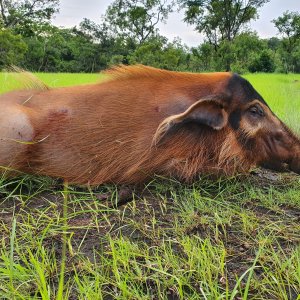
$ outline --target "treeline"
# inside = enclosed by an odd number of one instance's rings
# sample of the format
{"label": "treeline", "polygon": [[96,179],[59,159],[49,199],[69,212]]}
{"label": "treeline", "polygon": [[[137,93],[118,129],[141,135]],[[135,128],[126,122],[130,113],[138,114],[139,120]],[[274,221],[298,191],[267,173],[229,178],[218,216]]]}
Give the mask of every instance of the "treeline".
{"label": "treeline", "polygon": [[55,72],[97,72],[113,65],[120,64],[134,64],[138,63],[170,70],[207,71],[232,71],[240,73],[251,72],[300,72],[300,17],[298,13],[287,12],[273,21],[281,36],[268,39],[262,39],[254,32],[245,28],[245,24],[257,16],[257,9],[269,0],[261,0],[241,1],[237,0],[187,1],[181,0],[176,2],[185,12],[185,22],[189,23],[197,31],[205,34],[206,40],[200,46],[190,48],[183,44],[179,38],[172,41],[161,35],[157,28],[157,23],[166,21],[174,6],[174,2],[167,3],[160,0],[116,0],[109,6],[99,25],[85,18],[78,26],[71,28],[59,28],[52,25],[51,20],[53,16],[58,10],[59,0],[41,0],[29,1],[11,1],[0,1],[0,70],[13,64],[32,71]]}

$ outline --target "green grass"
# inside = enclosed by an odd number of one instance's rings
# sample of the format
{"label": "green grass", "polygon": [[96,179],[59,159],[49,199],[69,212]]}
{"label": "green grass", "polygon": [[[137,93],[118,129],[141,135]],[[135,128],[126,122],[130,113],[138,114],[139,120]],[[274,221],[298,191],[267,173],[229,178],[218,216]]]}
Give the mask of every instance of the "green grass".
{"label": "green grass", "polygon": [[[260,172],[245,177],[213,180],[202,178],[190,185],[184,185],[172,179],[156,178],[146,186],[144,191],[133,195],[133,201],[116,208],[114,204],[118,201],[117,186],[102,186],[94,190],[60,186],[57,181],[47,178],[26,176],[8,180],[0,178],[0,299],[199,299],[277,299],[281,300],[300,299],[300,177],[290,174],[272,174]],[[299,83],[300,75],[255,74],[246,76],[265,98],[275,112],[297,130],[300,108]],[[78,84],[97,81],[101,75],[71,74],[37,74],[51,86]],[[97,196],[108,192],[112,196],[106,201],[99,201]]]}
{"label": "green grass", "polygon": [[[69,86],[101,81],[104,76],[101,74],[88,74],[84,73],[80,74],[68,73],[35,73],[35,76],[51,87]],[[8,73],[0,72],[0,94],[17,88],[22,88],[22,77],[15,73]]]}

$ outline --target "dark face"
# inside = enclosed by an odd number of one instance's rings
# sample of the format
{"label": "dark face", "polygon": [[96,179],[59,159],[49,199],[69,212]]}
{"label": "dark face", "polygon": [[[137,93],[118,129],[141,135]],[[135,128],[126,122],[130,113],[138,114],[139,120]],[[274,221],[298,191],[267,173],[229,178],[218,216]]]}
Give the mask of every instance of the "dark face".
{"label": "dark face", "polygon": [[249,82],[239,76],[234,74],[229,82],[228,88],[232,96],[231,104],[232,110],[229,114],[229,123],[236,135],[238,142],[252,159],[259,165],[277,170],[282,170],[289,169],[300,174],[300,141],[274,114],[263,99],[255,90]]}

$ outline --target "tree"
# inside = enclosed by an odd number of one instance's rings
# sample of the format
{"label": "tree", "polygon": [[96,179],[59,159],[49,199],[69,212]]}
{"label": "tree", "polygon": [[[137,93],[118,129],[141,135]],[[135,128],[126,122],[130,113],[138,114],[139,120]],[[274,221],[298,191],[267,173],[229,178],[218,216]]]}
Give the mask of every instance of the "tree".
{"label": "tree", "polygon": [[285,66],[286,72],[291,71],[295,71],[295,66],[298,70],[299,63],[298,58],[299,60],[299,49],[300,27],[300,14],[297,12],[290,12],[286,11],[282,16],[277,18],[272,21],[279,32],[283,37],[282,43],[281,56]]}
{"label": "tree", "polygon": [[81,23],[80,23],[78,29],[76,26],[74,29],[78,35],[83,35],[89,38],[95,42],[101,42],[112,39],[108,25],[104,22],[102,24],[98,24],[91,20],[86,18],[85,17]]}
{"label": "tree", "polygon": [[294,46],[297,42],[300,37],[300,14],[297,12],[291,12],[287,11],[282,15],[284,16],[279,17],[276,19],[272,20],[272,21],[275,25],[281,35],[288,40],[288,49],[290,52],[292,51]]}
{"label": "tree", "polygon": [[98,24],[88,19],[85,19],[80,23],[79,28],[74,28],[74,32],[78,35],[84,36],[90,39],[91,42],[97,45],[98,52],[101,58],[100,57],[101,64],[100,69],[104,69],[111,65],[122,64],[120,63],[127,64],[128,62],[127,58],[128,54],[135,50],[136,46],[131,39],[124,39],[124,37],[118,34],[115,34],[112,29],[107,22],[105,22]]}
{"label": "tree", "polygon": [[281,43],[280,39],[279,39],[276,37],[272,37],[267,40],[268,48],[270,48],[272,51],[277,52],[277,51],[279,48]]}
{"label": "tree", "polygon": [[202,43],[199,47],[193,47],[191,50],[192,53],[190,61],[190,66],[191,70],[198,72],[208,71],[212,71],[215,69],[214,62],[214,51],[213,47],[210,43],[206,42]]}
{"label": "tree", "polygon": [[133,53],[129,55],[129,62],[132,64],[140,63],[146,65],[153,66],[159,68],[171,70],[187,70],[187,55],[188,55],[186,47],[182,45],[180,40],[176,39],[172,42],[168,43],[166,38],[162,36],[156,36],[148,40],[138,47]]}
{"label": "tree", "polygon": [[0,70],[4,68],[5,67],[12,65],[17,65],[21,63],[23,59],[24,55],[27,50],[27,47],[25,43],[20,35],[13,35],[9,30],[5,29],[0,29]]}
{"label": "tree", "polygon": [[269,73],[274,72],[275,68],[275,65],[274,60],[269,50],[263,50],[253,61],[250,65],[249,68],[250,72],[265,72]]}
{"label": "tree", "polygon": [[75,29],[65,29],[55,28],[54,32],[48,34],[37,36],[29,37],[25,39],[29,51],[26,53],[23,65],[26,69],[32,70],[58,72],[91,72],[98,71],[107,66],[108,58],[105,58],[104,64],[102,61],[103,52],[100,44],[94,42],[90,37]]}
{"label": "tree", "polygon": [[[185,16],[184,21],[189,24],[194,25],[196,30],[200,33],[204,33],[209,43],[214,46],[215,51],[217,51],[221,44],[227,48],[229,47],[227,43],[232,41],[251,20],[257,18],[257,10],[270,0],[178,0],[182,8],[185,9]],[[230,60],[227,61],[226,70],[230,71]]]}
{"label": "tree", "polygon": [[139,44],[141,44],[156,34],[156,27],[159,22],[163,22],[167,19],[168,15],[172,10],[172,4],[167,4],[167,0],[114,0],[107,10],[104,18],[107,23],[111,26],[113,31],[123,34],[126,37],[134,40]]}
{"label": "tree", "polygon": [[0,23],[2,23],[2,26],[6,28],[13,29],[15,32],[20,33],[24,36],[32,35],[39,27],[49,26],[50,21],[53,16],[58,10],[59,0],[22,0],[18,1],[10,0],[0,0]]}
{"label": "tree", "polygon": [[253,60],[257,59],[257,55],[263,51],[267,49],[267,42],[260,39],[255,32],[248,31],[250,32],[244,32],[235,37],[233,43],[233,47],[232,51],[234,54],[233,62],[231,66],[233,71],[240,73],[244,73],[249,71],[249,67],[253,61]]}

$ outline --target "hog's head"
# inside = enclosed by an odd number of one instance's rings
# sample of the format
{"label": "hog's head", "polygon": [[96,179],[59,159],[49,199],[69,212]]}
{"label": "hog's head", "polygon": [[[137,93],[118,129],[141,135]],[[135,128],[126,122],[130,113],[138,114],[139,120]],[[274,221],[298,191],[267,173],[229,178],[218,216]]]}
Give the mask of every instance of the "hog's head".
{"label": "hog's head", "polygon": [[238,142],[247,153],[258,165],[279,171],[288,169],[300,174],[300,141],[290,129],[275,115],[262,97],[253,87],[248,81],[234,74],[230,80],[228,88],[231,95],[231,110],[228,116],[228,123],[234,131]]}
{"label": "hog's head", "polygon": [[[206,142],[201,146],[210,148],[206,151],[216,152],[221,148],[227,148],[227,157],[234,159],[234,155],[241,155],[244,159],[236,159],[242,163],[245,162],[244,171],[255,165],[266,167],[275,170],[290,170],[300,174],[300,140],[271,110],[267,103],[248,81],[236,74],[230,74],[221,80],[217,81],[218,76],[223,76],[225,75],[212,75],[211,81],[216,80],[214,83],[215,88],[202,97],[186,107],[185,111],[178,114],[167,117],[159,126],[155,135],[155,144],[158,141],[174,128],[185,126],[186,130],[195,130],[195,124],[199,125],[207,135],[204,139]],[[212,159],[212,170],[223,169],[218,164],[216,159]],[[239,153],[231,150],[235,148],[240,149]],[[215,157],[219,154],[214,153]],[[190,123],[194,123],[193,127]],[[206,156],[210,157],[210,153]]]}

